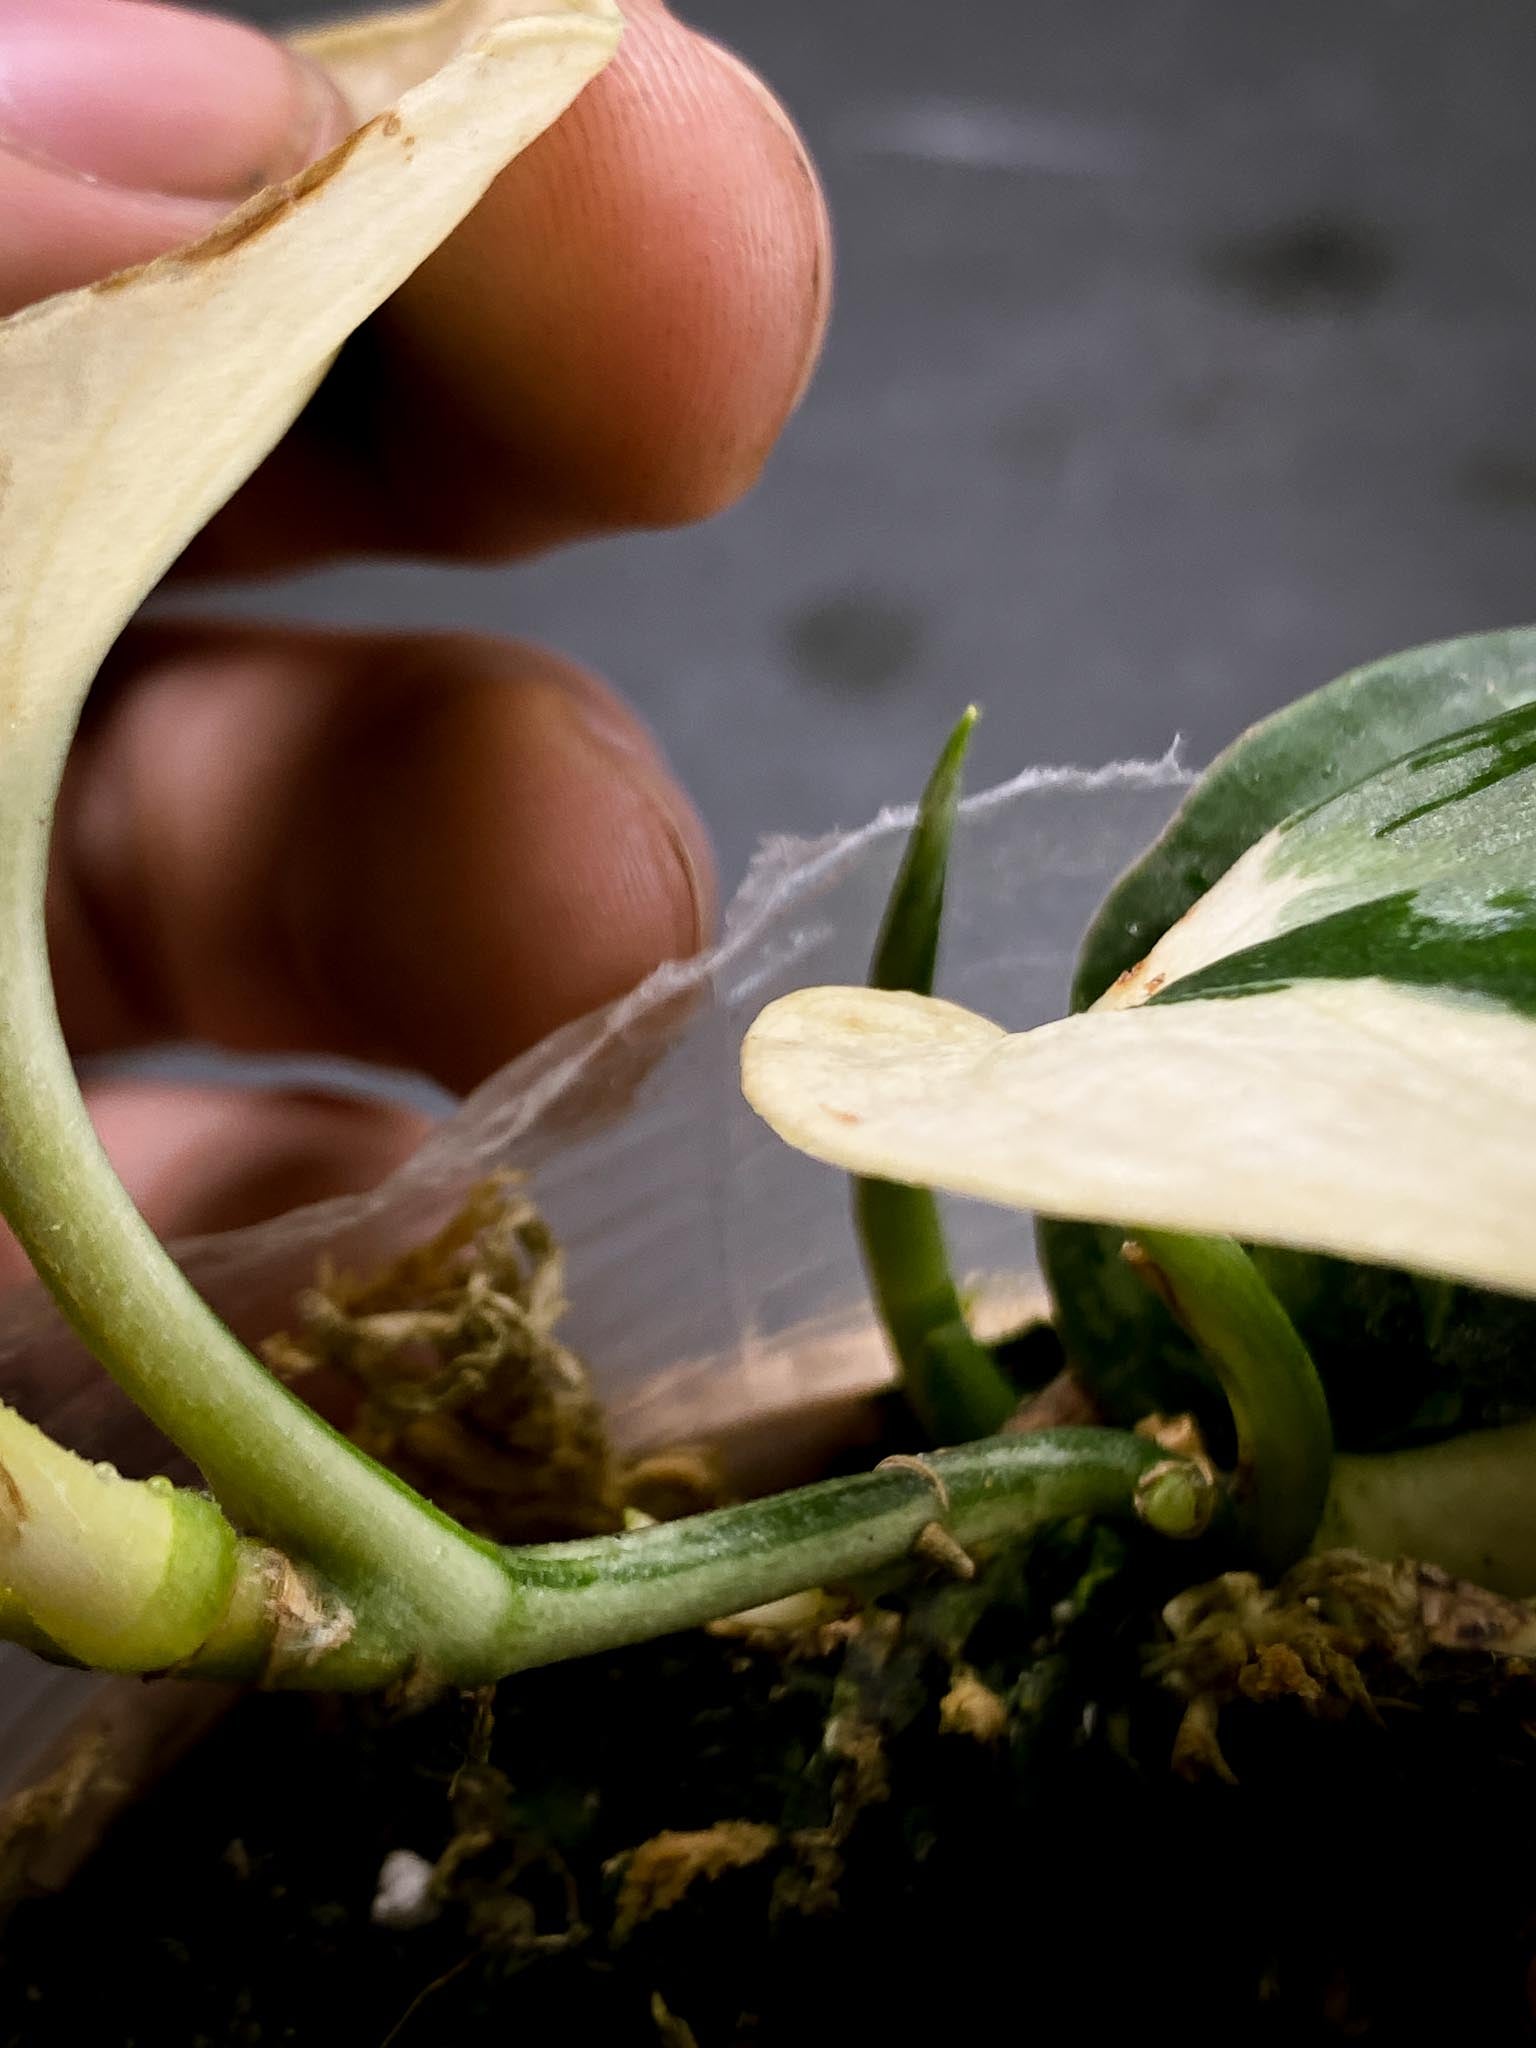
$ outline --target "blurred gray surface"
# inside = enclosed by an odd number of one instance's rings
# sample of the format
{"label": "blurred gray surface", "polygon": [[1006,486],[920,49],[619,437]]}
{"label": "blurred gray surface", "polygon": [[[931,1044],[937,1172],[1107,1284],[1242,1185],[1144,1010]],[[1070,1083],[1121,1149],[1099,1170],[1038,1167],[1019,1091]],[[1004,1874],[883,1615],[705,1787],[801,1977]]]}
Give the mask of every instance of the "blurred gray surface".
{"label": "blurred gray surface", "polygon": [[[1522,0],[1292,0],[1284,8],[1219,0],[698,0],[691,17],[741,50],[781,92],[804,127],[829,189],[841,247],[838,305],[823,370],[756,493],[705,529],[597,544],[510,571],[355,567],[240,596],[242,608],[347,622],[471,625],[541,637],[586,660],[630,693],[653,722],[716,832],[730,881],[761,831],[850,825],[917,786],[943,726],[968,697],[986,705],[976,779],[995,780],[1029,762],[1160,752],[1176,732],[1200,760],[1253,717],[1354,663],[1408,642],[1536,616],[1536,244],[1528,226],[1536,166],[1536,13]],[[271,22],[292,10],[249,3],[234,11]]]}

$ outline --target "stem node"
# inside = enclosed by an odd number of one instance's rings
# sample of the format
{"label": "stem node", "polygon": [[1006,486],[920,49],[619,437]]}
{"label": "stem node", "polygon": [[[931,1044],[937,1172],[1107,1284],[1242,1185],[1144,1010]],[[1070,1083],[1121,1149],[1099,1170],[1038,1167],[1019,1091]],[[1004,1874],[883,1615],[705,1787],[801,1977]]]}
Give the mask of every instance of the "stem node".
{"label": "stem node", "polygon": [[1213,1473],[1200,1462],[1183,1456],[1172,1456],[1149,1468],[1138,1480],[1133,1500],[1138,1517],[1158,1534],[1174,1540],[1192,1540],[1206,1533],[1220,1499]]}
{"label": "stem node", "polygon": [[1237,1437],[1237,1471],[1232,1493],[1239,1523],[1256,1564],[1267,1573],[1287,1570],[1310,1546],[1324,1511],[1333,1467],[1333,1436],[1326,1396],[1307,1348],[1243,1247],[1231,1239],[1149,1229],[1125,1246],[1122,1254],[1201,1348],[1230,1406]]}

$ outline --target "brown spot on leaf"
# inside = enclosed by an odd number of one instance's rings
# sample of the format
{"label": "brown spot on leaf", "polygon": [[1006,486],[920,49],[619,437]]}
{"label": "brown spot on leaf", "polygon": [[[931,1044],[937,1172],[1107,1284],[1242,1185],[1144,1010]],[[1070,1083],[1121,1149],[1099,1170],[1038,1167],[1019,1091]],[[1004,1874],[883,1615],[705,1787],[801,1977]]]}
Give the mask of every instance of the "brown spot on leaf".
{"label": "brown spot on leaf", "polygon": [[[225,222],[194,243],[174,253],[175,260],[191,265],[214,260],[257,238],[328,184],[341,170],[364,139],[376,131],[391,135],[399,130],[399,117],[393,113],[379,116],[354,131],[326,155],[281,185],[273,186],[240,209]],[[106,287],[121,281],[130,273],[121,273],[117,280],[104,280]]]}
{"label": "brown spot on leaf", "polygon": [[216,260],[236,248],[256,239],[292,210],[295,198],[286,188],[278,187],[268,190],[221,225],[179,253],[184,263],[195,264]]}
{"label": "brown spot on leaf", "polygon": [[13,1542],[19,1538],[22,1526],[29,1517],[28,1505],[14,1477],[4,1464],[0,1462],[0,1541]]}
{"label": "brown spot on leaf", "polygon": [[107,276],[92,282],[86,289],[97,295],[106,295],[123,288],[138,279],[149,266],[145,264],[138,264],[111,273]]}
{"label": "brown spot on leaf", "polygon": [[[338,173],[364,138],[381,125],[382,117],[377,117],[347,137],[326,155],[283,184],[268,187],[199,239],[156,260],[191,267],[214,261],[264,233],[329,182]],[[98,294],[109,294],[131,285],[155,265],[148,263],[125,268],[97,281],[88,288]]]}

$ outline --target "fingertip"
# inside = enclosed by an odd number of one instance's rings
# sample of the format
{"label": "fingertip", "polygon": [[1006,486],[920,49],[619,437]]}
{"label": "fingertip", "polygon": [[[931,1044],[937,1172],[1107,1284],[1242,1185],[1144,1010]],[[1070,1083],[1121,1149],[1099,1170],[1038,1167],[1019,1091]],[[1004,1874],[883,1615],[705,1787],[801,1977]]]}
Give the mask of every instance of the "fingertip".
{"label": "fingertip", "polygon": [[[409,1157],[427,1132],[427,1120],[399,1105],[313,1094],[125,1077],[92,1083],[85,1092],[97,1135],[140,1212],[157,1236],[167,1240],[246,1227],[307,1204],[372,1188]],[[0,1289],[30,1278],[28,1263],[12,1236],[0,1229]]]}
{"label": "fingertip", "polygon": [[[446,431],[431,436],[451,466],[435,479],[459,548],[502,553],[587,531],[679,525],[717,513],[749,489],[808,381],[825,333],[830,289],[830,224],[816,173],[793,123],[765,86],[734,55],[648,2],[634,7],[617,57],[560,122],[511,167],[470,220],[403,290],[388,317],[416,394]],[[487,440],[502,460],[485,463]]]}
{"label": "fingertip", "polygon": [[329,1052],[425,1072],[454,1090],[470,1087],[550,1031],[626,992],[661,962],[690,956],[707,940],[714,914],[714,865],[704,829],[643,725],[597,680],[540,649],[469,635],[377,637],[164,624],[131,634],[71,763],[55,837],[49,931],[62,1017],[78,1051],[191,1038],[236,1050]]}
{"label": "fingertip", "polygon": [[[544,652],[467,638],[431,643],[408,685],[370,707],[347,734],[348,793],[315,817],[315,838],[294,848],[302,957],[351,1012],[350,1029],[374,1033],[373,1055],[419,1066],[452,1088],[465,1089],[555,1028],[627,992],[663,961],[691,957],[707,939],[714,917],[714,864],[704,829],[643,729],[597,680]],[[360,914],[359,893],[389,914]],[[344,880],[327,890],[312,883],[327,872]]]}
{"label": "fingertip", "polygon": [[0,217],[0,313],[153,258],[204,233],[263,186],[290,176],[343,138],[351,118],[329,79],[254,28],[194,10],[133,0],[11,0],[0,12]]}

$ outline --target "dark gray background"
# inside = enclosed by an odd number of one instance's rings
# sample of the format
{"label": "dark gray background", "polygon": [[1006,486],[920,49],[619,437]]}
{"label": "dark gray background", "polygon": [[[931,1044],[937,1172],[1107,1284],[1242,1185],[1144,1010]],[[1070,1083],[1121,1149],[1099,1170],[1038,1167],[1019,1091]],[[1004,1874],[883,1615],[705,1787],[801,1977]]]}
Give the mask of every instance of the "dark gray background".
{"label": "dark gray background", "polygon": [[[995,780],[1029,762],[1161,751],[1177,731],[1202,759],[1249,719],[1356,662],[1417,640],[1530,618],[1536,551],[1536,11],[1520,0],[926,0],[698,0],[691,17],[753,61],[789,102],[822,166],[839,232],[840,292],[824,368],[761,485],[743,506],[702,530],[613,541],[500,572],[360,566],[276,586],[241,605],[343,621],[483,626],[539,636],[585,659],[629,692],[652,720],[716,832],[730,881],[762,830],[847,825],[915,789],[946,721],[972,695],[987,707],[976,776]],[[233,10],[270,23],[292,10],[252,3]]]}

